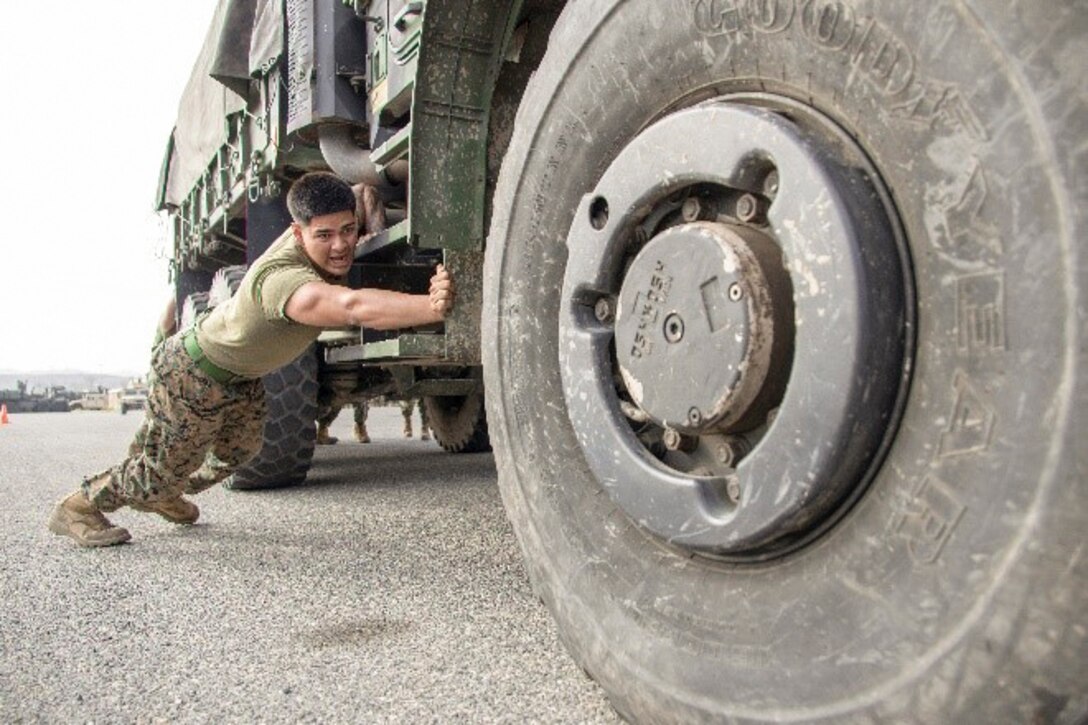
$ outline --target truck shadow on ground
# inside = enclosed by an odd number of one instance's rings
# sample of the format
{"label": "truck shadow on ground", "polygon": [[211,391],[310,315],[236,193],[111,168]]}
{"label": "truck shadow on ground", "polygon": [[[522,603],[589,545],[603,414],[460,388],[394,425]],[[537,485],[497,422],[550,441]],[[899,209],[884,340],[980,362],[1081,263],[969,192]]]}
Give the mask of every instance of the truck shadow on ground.
{"label": "truck shadow on ground", "polygon": [[494,484],[497,478],[494,460],[490,453],[463,454],[449,454],[435,445],[412,441],[397,441],[366,444],[342,443],[335,446],[323,446],[316,451],[307,479],[302,485],[309,488],[363,485],[376,488],[425,486],[430,487],[463,486],[468,482],[483,482]]}

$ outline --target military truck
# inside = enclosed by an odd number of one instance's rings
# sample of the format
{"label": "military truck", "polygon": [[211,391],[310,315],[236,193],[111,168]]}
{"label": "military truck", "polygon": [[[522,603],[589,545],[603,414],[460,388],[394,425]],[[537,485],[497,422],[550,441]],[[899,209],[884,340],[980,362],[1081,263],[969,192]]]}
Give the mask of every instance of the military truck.
{"label": "military truck", "polygon": [[100,386],[96,391],[86,391],[82,393],[76,398],[68,402],[68,409],[73,411],[92,410],[100,411],[109,409],[111,405],[109,392],[105,388]]}
{"label": "military truck", "polygon": [[27,381],[17,380],[15,389],[0,389],[0,403],[11,413],[40,412],[68,412],[71,394],[62,386],[47,386],[43,388],[30,389]]}
{"label": "military truck", "polygon": [[117,391],[117,407],[121,415],[124,415],[133,410],[142,410],[146,408],[147,402],[147,390],[145,385],[131,383]]}
{"label": "military truck", "polygon": [[358,247],[351,284],[422,292],[437,260],[450,267],[458,285],[458,309],[440,329],[329,333],[303,359],[266,379],[271,409],[264,453],[231,481],[237,489],[298,483],[310,465],[317,400],[423,396],[437,437],[451,451],[494,447],[502,496],[533,582],[575,660],[603,686],[618,711],[634,721],[1079,722],[1088,712],[1088,582],[1085,417],[1085,258],[1088,2],[797,0],[223,0],[182,101],[164,166],[158,204],[171,218],[177,300],[192,313],[229,295],[242,270],[285,229],[285,192],[301,173],[321,168],[378,188],[392,225]]}

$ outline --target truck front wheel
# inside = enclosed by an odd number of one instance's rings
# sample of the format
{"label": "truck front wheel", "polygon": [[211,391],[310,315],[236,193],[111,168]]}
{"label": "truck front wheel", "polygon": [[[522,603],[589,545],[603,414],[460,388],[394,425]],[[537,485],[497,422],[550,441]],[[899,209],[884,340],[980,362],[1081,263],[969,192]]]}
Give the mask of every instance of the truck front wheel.
{"label": "truck front wheel", "polygon": [[809,1],[607,0],[568,4],[524,99],[497,189],[486,260],[483,343],[488,412],[503,499],[534,580],[575,659],[603,685],[618,710],[635,720],[1077,721],[1088,712],[1088,637],[1082,607],[1088,596],[1086,459],[1075,429],[1084,412],[1084,144],[1088,112],[1079,69],[1088,16],[1083,3],[1052,3],[1015,16],[1004,3]]}

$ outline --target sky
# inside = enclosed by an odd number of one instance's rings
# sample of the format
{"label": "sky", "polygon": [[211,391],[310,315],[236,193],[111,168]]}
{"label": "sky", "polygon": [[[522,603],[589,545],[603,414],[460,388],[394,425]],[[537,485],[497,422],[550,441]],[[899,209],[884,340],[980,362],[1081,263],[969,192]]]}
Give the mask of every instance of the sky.
{"label": "sky", "polygon": [[63,3],[38,1],[6,4],[0,30],[0,63],[5,77],[0,89],[0,264],[0,372],[69,370],[130,375],[145,372],[156,322],[170,295],[165,219],[153,211],[158,174],[181,96],[218,0],[159,2],[139,0]]}

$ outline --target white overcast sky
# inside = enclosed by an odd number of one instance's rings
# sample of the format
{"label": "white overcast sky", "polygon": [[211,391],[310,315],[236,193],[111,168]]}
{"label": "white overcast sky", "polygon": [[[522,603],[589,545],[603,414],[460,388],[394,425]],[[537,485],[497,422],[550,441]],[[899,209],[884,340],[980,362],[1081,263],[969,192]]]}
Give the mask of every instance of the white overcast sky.
{"label": "white overcast sky", "polygon": [[38,1],[5,3],[0,30],[0,62],[5,80],[0,86],[0,218],[0,371],[80,370],[126,374],[145,372],[155,323],[169,295],[165,234],[162,220],[152,211],[159,169],[180,98],[218,0],[170,2],[127,0],[58,3]]}

